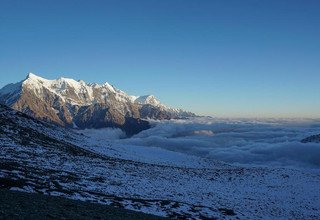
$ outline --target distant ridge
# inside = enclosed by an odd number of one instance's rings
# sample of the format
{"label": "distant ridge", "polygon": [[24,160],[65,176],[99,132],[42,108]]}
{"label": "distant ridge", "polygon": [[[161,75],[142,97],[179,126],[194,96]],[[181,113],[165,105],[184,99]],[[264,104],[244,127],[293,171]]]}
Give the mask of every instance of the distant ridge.
{"label": "distant ridge", "polygon": [[88,84],[82,80],[76,81],[76,80],[62,77],[55,80],[49,80],[36,75],[30,72],[23,81],[3,87],[0,91],[0,102],[13,108],[36,118],[55,123],[65,127],[86,128],[92,128],[115,127],[123,129],[129,135],[135,134],[150,127],[149,123],[142,119],[153,119],[160,120],[195,116],[195,114],[178,109],[171,108],[164,105],[152,95],[140,96],[131,96],[109,84],[107,82],[101,85],[97,84]]}

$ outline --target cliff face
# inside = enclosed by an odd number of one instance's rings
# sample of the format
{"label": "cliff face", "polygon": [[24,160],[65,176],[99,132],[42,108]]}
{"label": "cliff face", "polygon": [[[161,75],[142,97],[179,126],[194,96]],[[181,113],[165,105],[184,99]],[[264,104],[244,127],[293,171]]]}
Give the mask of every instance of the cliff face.
{"label": "cliff face", "polygon": [[46,121],[53,122],[59,125],[67,127],[90,128],[116,127],[122,129],[129,135],[135,134],[150,127],[149,123],[143,119],[147,118],[161,120],[190,116],[194,116],[194,114],[177,109],[169,108],[162,104],[153,96],[144,96],[138,97],[134,96],[130,96],[107,83],[102,85],[94,84],[87,84],[82,81],[77,81],[70,79],[62,78],[55,80],[48,80],[30,73],[26,79],[18,83],[5,86],[0,92],[0,102],[36,118]]}

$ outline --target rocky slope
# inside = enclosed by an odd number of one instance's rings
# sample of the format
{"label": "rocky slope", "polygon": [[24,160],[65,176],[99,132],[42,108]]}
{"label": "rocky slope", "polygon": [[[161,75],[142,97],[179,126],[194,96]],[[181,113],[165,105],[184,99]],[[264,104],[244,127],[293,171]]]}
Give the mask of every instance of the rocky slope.
{"label": "rocky slope", "polygon": [[168,119],[193,116],[195,114],[178,109],[170,108],[162,104],[153,96],[130,96],[107,83],[102,85],[94,84],[88,84],[83,81],[76,81],[72,79],[62,78],[55,80],[48,80],[30,73],[29,73],[25,80],[15,84],[9,84],[0,90],[0,102],[36,118],[55,123],[67,127],[91,128],[116,127],[123,129],[129,135],[135,134],[150,127],[149,123],[143,119],[151,118],[152,119]]}
{"label": "rocky slope", "polygon": [[316,135],[313,135],[305,138],[300,141],[303,143],[312,143],[310,142],[316,143],[320,143],[320,134]]}
{"label": "rocky slope", "polygon": [[[143,151],[132,159],[125,159],[118,146],[104,145],[98,145],[106,149],[106,153],[101,153],[95,149],[94,143],[84,135],[78,134],[71,130],[34,119],[22,113],[0,105],[0,188],[62,197],[102,204],[178,219],[317,219],[320,214],[320,190],[319,185],[320,179],[319,170],[300,170],[280,168],[234,166],[180,154],[176,152],[166,151],[167,157],[162,161],[152,162],[152,158],[158,151],[149,147],[144,150],[152,150],[154,153],[147,154]],[[53,217],[58,217],[56,212],[52,212]],[[169,164],[167,158],[174,158]],[[136,159],[143,158],[144,163]],[[187,162],[179,164],[182,159]],[[109,152],[116,152],[114,156]]]}
{"label": "rocky slope", "polygon": [[145,214],[140,212],[136,212],[124,209],[110,207],[110,206],[75,200],[67,199],[59,197],[49,196],[33,193],[27,193],[2,189],[0,189],[0,213],[1,219],[80,219],[84,220],[97,219],[120,220],[156,220],[167,219],[159,217]]}

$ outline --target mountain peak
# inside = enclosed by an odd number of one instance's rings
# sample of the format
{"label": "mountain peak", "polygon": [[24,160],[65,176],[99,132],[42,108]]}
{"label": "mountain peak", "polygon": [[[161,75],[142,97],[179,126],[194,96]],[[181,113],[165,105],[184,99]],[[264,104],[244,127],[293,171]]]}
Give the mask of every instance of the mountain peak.
{"label": "mountain peak", "polygon": [[156,106],[162,105],[158,99],[157,101],[157,98],[153,95],[147,95],[143,96],[140,96],[136,98],[135,102],[141,104],[150,104]]}
{"label": "mountain peak", "polygon": [[26,78],[26,79],[33,78],[39,78],[39,76],[38,76],[33,73],[29,72]]}
{"label": "mountain peak", "polygon": [[45,81],[47,80],[35,74],[30,72],[29,74],[28,72],[28,74],[24,81],[37,81],[35,82],[40,81]]}

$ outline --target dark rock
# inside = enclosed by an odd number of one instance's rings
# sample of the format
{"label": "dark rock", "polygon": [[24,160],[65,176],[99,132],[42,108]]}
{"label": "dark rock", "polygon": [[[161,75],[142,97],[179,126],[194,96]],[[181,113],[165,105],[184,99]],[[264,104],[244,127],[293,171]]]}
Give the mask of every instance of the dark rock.
{"label": "dark rock", "polygon": [[316,143],[320,143],[320,134],[316,135],[313,135],[303,139],[303,140],[300,141],[303,143],[312,143],[310,142]]}

